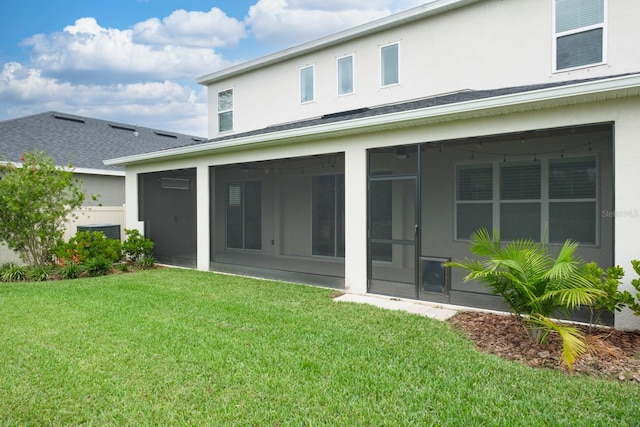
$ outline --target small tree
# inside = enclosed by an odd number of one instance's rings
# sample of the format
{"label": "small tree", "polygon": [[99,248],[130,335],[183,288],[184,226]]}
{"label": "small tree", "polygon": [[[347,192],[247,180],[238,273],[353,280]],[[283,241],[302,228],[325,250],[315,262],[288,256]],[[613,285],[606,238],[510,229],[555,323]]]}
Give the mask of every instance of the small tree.
{"label": "small tree", "polygon": [[85,198],[85,194],[78,180],[74,178],[71,165],[66,168],[59,168],[43,151],[27,152],[21,160],[24,164],[20,167],[10,163],[0,166],[0,240],[5,242],[9,248],[19,253],[23,261],[30,265],[44,265],[49,261],[52,249],[62,239],[67,219],[75,209],[81,206]]}

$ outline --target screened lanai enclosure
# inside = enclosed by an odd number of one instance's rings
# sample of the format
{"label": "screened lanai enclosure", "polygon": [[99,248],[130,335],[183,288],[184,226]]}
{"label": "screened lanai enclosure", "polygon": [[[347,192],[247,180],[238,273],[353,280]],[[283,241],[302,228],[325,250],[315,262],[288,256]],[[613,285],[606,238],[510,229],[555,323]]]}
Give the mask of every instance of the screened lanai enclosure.
{"label": "screened lanai enclosure", "polygon": [[211,207],[211,270],[221,271],[302,282],[340,288],[344,288],[344,272],[345,234],[344,153],[210,167]]}
{"label": "screened lanai enclosure", "polygon": [[470,257],[469,238],[474,231],[483,228],[500,233],[503,242],[518,239],[530,239],[547,244],[553,253],[569,238],[580,243],[579,256],[609,267],[613,262],[613,218],[601,212],[613,212],[613,127],[610,123],[585,126],[470,138],[371,150],[369,154],[369,292],[452,304],[500,309],[504,308],[499,298],[488,294],[480,284],[462,280],[466,272],[443,266],[449,260]]}
{"label": "screened lanai enclosure", "polygon": [[[607,268],[613,263],[613,217],[602,212],[614,212],[613,177],[613,124],[596,124],[369,149],[368,156],[367,199],[367,241],[367,291],[373,293],[461,305],[500,309],[504,308],[499,298],[489,294],[480,284],[463,282],[465,272],[442,265],[449,260],[470,257],[469,237],[477,228],[500,231],[503,241],[524,238],[546,243],[553,252],[568,238],[580,242],[579,256]],[[345,215],[345,153],[321,155],[209,167],[210,270],[219,271],[341,288],[345,287]],[[155,254],[160,261],[193,266],[196,260],[196,169],[148,173],[140,176],[140,221],[144,221],[146,234],[156,242]]]}

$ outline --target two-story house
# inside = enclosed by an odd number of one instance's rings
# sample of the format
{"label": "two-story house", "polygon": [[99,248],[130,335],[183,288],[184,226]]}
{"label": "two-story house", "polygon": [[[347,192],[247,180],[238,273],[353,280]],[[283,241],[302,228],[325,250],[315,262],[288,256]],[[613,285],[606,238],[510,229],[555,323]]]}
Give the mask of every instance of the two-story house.
{"label": "two-story house", "polygon": [[[469,256],[469,234],[482,227],[499,231],[503,239],[532,238],[556,248],[568,238],[580,241],[580,256],[603,266],[620,265],[630,271],[630,260],[640,257],[640,169],[637,165],[640,154],[640,3],[634,0],[433,0],[419,7],[199,78],[209,92],[209,141],[184,147],[108,160],[106,164],[126,165],[127,227],[139,227],[163,249],[155,255],[166,263],[337,287],[352,292],[381,294],[475,307],[502,308],[501,302],[477,284],[463,282],[464,272],[442,268],[443,261]],[[615,325],[621,328],[638,327],[629,311],[615,315]]]}

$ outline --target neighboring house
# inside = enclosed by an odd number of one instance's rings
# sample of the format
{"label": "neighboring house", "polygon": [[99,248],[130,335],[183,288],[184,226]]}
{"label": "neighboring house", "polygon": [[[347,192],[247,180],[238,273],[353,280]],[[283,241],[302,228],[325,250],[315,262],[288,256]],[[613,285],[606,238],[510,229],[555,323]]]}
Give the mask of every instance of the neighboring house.
{"label": "neighboring house", "polygon": [[[35,150],[43,151],[61,166],[73,165],[75,175],[82,183],[87,195],[85,202],[86,206],[76,220],[71,223],[66,234],[67,238],[76,233],[77,224],[121,224],[121,234],[124,228],[125,172],[122,166],[105,166],[102,160],[124,155],[131,155],[202,142],[203,138],[131,125],[101,120],[57,112],[46,112],[38,114],[4,121],[0,121],[0,162],[12,162],[18,164],[24,153]],[[0,263],[8,258],[17,259],[4,248],[0,253]],[[92,194],[99,196],[96,202],[91,198]]]}
{"label": "neighboring house", "polygon": [[[629,273],[624,286],[630,288],[632,259],[640,258],[640,167],[640,48],[640,3],[635,0],[435,0],[417,8],[199,78],[209,89],[209,141],[159,152],[113,158],[106,165],[126,165],[127,226],[138,227],[156,242],[156,256],[165,263],[331,286],[358,293],[373,293],[484,308],[503,308],[501,301],[475,283],[463,283],[464,271],[443,269],[441,261],[469,257],[468,236],[478,228],[498,229],[504,239],[532,238],[556,248],[569,237],[580,242],[580,255],[603,266],[622,265]],[[616,328],[640,327],[629,310],[615,315]]]}

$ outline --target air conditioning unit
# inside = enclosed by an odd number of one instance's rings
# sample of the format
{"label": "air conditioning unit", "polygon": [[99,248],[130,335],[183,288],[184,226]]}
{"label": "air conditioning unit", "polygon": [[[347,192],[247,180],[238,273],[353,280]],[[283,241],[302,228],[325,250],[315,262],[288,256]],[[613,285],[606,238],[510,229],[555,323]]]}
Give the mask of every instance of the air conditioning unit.
{"label": "air conditioning unit", "polygon": [[89,225],[77,225],[77,231],[86,231],[90,232],[99,231],[103,232],[107,238],[118,240],[120,240],[120,224],[91,224]]}

